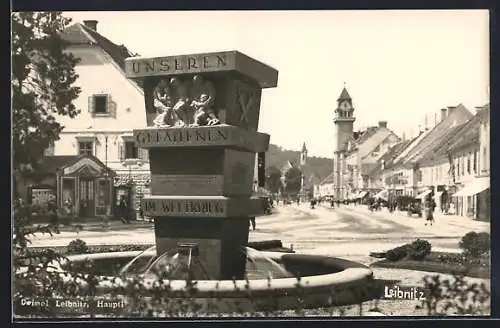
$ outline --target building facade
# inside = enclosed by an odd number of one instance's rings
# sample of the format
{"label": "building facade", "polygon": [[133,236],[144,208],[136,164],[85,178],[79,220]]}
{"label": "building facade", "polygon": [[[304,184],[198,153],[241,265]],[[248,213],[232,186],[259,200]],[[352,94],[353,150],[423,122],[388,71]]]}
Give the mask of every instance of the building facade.
{"label": "building facade", "polygon": [[[57,119],[64,127],[59,139],[48,152],[57,156],[71,156],[88,155],[95,156],[115,173],[112,182],[114,191],[112,199],[107,200],[112,209],[116,209],[121,197],[125,197],[130,207],[138,211],[140,199],[148,190],[150,178],[148,153],[144,150],[136,148],[133,137],[133,129],[147,126],[143,91],[136,83],[126,78],[124,70],[124,59],[133,55],[123,46],[118,46],[97,32],[97,21],[85,21],[84,24],[76,23],[70,26],[64,31],[62,37],[71,45],[66,49],[80,60],[75,69],[79,77],[76,83],[81,89],[81,93],[75,101],[75,105],[82,112],[75,118],[61,117]],[[93,187],[86,197],[95,197],[97,191],[94,186],[83,185],[74,187],[80,189]],[[75,202],[83,202],[89,199],[76,199]]]}
{"label": "building facade", "polygon": [[363,192],[374,192],[380,188],[381,184],[380,177],[373,178],[372,173],[378,165],[379,160],[391,147],[399,142],[400,138],[391,130],[387,126],[387,121],[380,121],[377,126],[372,126],[362,131],[353,131],[353,124],[355,120],[352,99],[344,87],[337,102],[338,102],[334,120],[335,126],[336,148],[334,153],[333,170],[333,182],[335,190],[334,196],[338,199],[348,199],[356,196]]}
{"label": "building facade", "polygon": [[455,185],[457,192],[452,197],[458,215],[464,216],[479,220],[490,221],[490,212],[491,206],[490,202],[489,153],[489,104],[477,110],[476,114],[461,132],[455,138],[449,149],[450,155],[452,159]]}
{"label": "building facade", "polygon": [[[436,148],[458,127],[471,119],[473,115],[469,111],[466,107],[461,104],[457,106],[449,107],[442,111],[441,120],[431,129],[427,129],[421,132],[408,148],[396,158],[391,168],[392,175],[400,175],[405,178],[401,180],[404,184],[403,194],[419,198],[422,198],[429,193],[433,185],[429,185],[429,179],[435,180],[437,176],[444,177],[442,165],[446,166],[441,159],[433,158],[426,162],[435,163],[438,167],[434,168],[434,163],[429,171],[425,166],[426,159],[431,155],[436,153]],[[400,189],[403,186],[399,185],[393,188]],[[431,171],[431,175],[424,174]],[[437,190],[433,188],[435,195]]]}

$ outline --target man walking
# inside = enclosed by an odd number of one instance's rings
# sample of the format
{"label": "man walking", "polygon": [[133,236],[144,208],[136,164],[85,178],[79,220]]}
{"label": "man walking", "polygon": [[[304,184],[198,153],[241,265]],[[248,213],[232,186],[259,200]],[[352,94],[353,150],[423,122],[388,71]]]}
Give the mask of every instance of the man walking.
{"label": "man walking", "polygon": [[128,207],[128,203],[125,198],[126,197],[122,195],[121,197],[119,206],[120,210],[120,218],[123,223],[130,224],[129,211]]}

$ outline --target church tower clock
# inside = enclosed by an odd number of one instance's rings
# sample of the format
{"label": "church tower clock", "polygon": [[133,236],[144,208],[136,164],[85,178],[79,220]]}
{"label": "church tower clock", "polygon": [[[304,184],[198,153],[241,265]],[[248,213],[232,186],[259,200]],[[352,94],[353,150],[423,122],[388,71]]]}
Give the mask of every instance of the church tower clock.
{"label": "church tower clock", "polygon": [[353,133],[353,125],[355,120],[354,113],[354,109],[351,98],[345,86],[344,87],[337,101],[337,107],[335,110],[334,120],[335,128],[335,146],[333,164],[334,186],[335,198],[342,201],[346,195],[346,189],[344,185],[343,173],[345,169],[344,147],[348,139],[352,137]]}
{"label": "church tower clock", "polygon": [[344,145],[347,140],[352,136],[353,132],[353,124],[355,120],[354,113],[354,109],[352,103],[352,99],[349,94],[346,88],[344,87],[337,101],[337,108],[335,109],[334,124],[335,124],[336,144],[335,142],[336,147],[335,151],[340,151]]}

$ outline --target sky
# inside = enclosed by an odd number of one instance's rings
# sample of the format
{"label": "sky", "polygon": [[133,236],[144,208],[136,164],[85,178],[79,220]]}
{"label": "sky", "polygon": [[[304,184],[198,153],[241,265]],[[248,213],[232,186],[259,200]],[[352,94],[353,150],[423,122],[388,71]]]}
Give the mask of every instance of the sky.
{"label": "sky", "polygon": [[93,19],[98,21],[97,31],[117,44],[125,44],[129,50],[144,57],[163,56],[230,50],[238,50],[278,70],[278,87],[264,90],[261,103],[259,131],[271,134],[271,143],[293,150],[300,150],[304,141],[311,156],[333,157],[335,134],[333,119],[338,97],[345,85],[353,100],[356,130],[375,125],[380,121],[388,121],[388,127],[401,137],[404,133],[407,138],[417,134],[420,125],[432,127],[441,108],[462,103],[472,112],[489,101],[489,18],[487,10],[407,11],[225,11],[89,12],[69,12],[63,13],[77,22]]}

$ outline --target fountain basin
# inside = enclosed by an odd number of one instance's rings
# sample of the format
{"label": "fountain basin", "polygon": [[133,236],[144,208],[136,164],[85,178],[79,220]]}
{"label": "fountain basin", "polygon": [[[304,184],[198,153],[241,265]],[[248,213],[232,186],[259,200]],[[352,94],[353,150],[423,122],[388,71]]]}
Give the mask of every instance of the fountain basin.
{"label": "fountain basin", "polygon": [[[356,304],[372,299],[376,297],[373,291],[373,274],[371,270],[362,264],[338,258],[326,256],[273,252],[258,252],[264,257],[271,259],[284,267],[287,271],[296,276],[301,276],[300,281],[296,278],[258,279],[236,280],[196,280],[196,292],[189,300],[196,303],[199,311],[203,313],[220,312],[229,313],[295,309],[300,299],[301,307],[306,308],[315,308]],[[106,279],[97,285],[97,293],[103,297],[109,296],[114,288],[126,285],[127,277],[118,277],[111,272],[106,273],[106,268],[112,268],[111,263],[126,263],[141,253],[141,251],[127,251],[122,252],[87,254],[67,256],[69,261],[76,263],[91,260],[96,269],[95,273]],[[186,298],[183,294],[187,286],[187,282],[183,280],[163,280],[162,283],[169,286],[170,290],[168,296],[169,302],[176,300],[181,301]],[[154,289],[158,284],[158,280],[146,277],[141,277],[144,287]],[[143,254],[152,257],[156,254],[154,250]],[[64,271],[64,263],[58,269]],[[127,299],[127,295],[122,295]]]}

